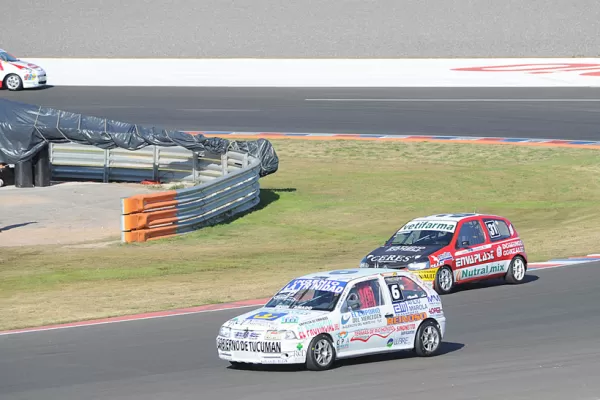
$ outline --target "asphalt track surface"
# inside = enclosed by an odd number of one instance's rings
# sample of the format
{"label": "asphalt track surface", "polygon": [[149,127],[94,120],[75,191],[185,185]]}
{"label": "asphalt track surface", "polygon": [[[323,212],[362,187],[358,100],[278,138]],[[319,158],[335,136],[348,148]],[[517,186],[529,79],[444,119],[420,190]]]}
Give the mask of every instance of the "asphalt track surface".
{"label": "asphalt track surface", "polygon": [[597,57],[600,46],[600,3],[596,0],[506,0],[500,1],[442,0],[401,1],[393,0],[302,0],[290,1],[268,0],[239,1],[231,0],[182,0],[174,1],[134,0],[123,1],[115,0],[20,0],[2,8],[3,47],[22,57],[259,57],[267,58],[328,57],[578,57]]}
{"label": "asphalt track surface", "polygon": [[516,286],[493,282],[476,285],[442,298],[448,319],[448,329],[442,353],[434,358],[416,358],[408,352],[358,358],[341,362],[334,370],[316,373],[297,368],[259,368],[247,371],[231,369],[216,356],[215,336],[222,322],[251,308],[42,332],[0,336],[0,396],[3,400],[24,399],[64,400],[77,399],[204,399],[230,399],[251,400],[281,398],[290,400],[312,398],[336,398],[349,400],[415,398],[426,399],[569,399],[574,400],[597,399],[600,392],[600,342],[598,338],[600,323],[598,281],[600,277],[600,262],[529,272],[527,282]]}
{"label": "asphalt track surface", "polygon": [[209,131],[327,133],[358,133],[516,137],[523,138],[600,140],[600,88],[379,88],[367,89],[311,88],[226,88],[50,87],[45,89],[17,92],[0,91],[0,96],[18,101],[122,121],[171,129]]}

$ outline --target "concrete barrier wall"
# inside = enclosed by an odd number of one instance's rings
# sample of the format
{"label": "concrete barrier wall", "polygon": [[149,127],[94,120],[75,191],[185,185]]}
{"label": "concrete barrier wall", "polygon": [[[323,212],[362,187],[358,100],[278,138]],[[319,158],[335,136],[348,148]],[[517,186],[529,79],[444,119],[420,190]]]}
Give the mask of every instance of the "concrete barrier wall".
{"label": "concrete barrier wall", "polygon": [[560,58],[538,59],[534,58],[508,59],[493,58],[488,59],[308,59],[82,59],[29,58],[25,59],[41,66],[47,71],[48,85],[65,86],[101,86],[208,87],[435,87],[510,87],[600,86],[600,58]]}

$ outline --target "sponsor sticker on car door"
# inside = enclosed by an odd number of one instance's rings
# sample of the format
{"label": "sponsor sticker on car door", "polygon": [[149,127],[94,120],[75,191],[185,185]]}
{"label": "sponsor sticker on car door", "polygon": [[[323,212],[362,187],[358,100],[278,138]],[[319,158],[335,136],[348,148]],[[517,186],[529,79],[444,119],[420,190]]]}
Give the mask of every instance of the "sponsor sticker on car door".
{"label": "sponsor sticker on car door", "polygon": [[407,348],[411,347],[414,342],[414,337],[417,328],[421,321],[426,320],[429,307],[429,300],[426,292],[414,280],[404,276],[386,277],[385,280],[392,299],[393,309],[393,315],[386,318],[387,326],[394,330],[386,345],[390,350]]}
{"label": "sponsor sticker on car door", "polygon": [[381,286],[378,279],[371,279],[356,284],[350,289],[350,294],[355,294],[359,300],[356,308],[340,315],[340,331],[339,338],[334,338],[340,352],[348,351],[352,352],[357,351],[364,351],[385,347],[386,340],[393,333],[393,329],[386,327],[386,322],[385,315],[391,312],[391,306],[384,303]]}
{"label": "sponsor sticker on car door", "polygon": [[[504,272],[506,271],[507,263],[503,260],[502,253],[498,251],[495,245],[488,242],[480,221],[476,219],[463,223],[458,234],[458,240],[457,244],[459,248],[455,253],[455,280],[459,282],[467,280],[473,280]],[[495,227],[486,224],[485,227],[490,237],[492,237],[496,234]]]}
{"label": "sponsor sticker on car door", "polygon": [[[473,279],[480,278],[504,272],[507,270],[507,263],[503,259],[501,251],[494,249],[492,245],[488,244],[467,250],[458,251],[455,258],[456,262],[455,280],[458,282]],[[500,257],[497,256],[500,252]]]}

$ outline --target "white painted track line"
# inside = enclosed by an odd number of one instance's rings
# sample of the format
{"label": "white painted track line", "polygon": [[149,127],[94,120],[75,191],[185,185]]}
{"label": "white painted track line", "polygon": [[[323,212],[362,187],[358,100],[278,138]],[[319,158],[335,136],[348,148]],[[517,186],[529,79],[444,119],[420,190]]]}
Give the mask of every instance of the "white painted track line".
{"label": "white painted track line", "polygon": [[391,99],[393,98],[385,99],[363,99],[341,98],[336,99],[334,98],[327,99],[326,97],[322,99],[305,99],[305,101],[316,102],[411,102],[409,103],[418,102],[555,102],[559,103],[566,102],[600,102],[600,99],[478,99],[474,98],[470,99],[450,99],[452,98],[444,99]]}

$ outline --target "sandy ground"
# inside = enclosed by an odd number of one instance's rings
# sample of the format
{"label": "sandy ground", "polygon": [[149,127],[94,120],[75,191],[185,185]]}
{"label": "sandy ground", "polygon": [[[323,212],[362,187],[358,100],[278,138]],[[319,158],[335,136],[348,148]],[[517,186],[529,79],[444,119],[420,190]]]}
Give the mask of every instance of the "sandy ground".
{"label": "sandy ground", "polygon": [[85,182],[57,183],[49,187],[19,188],[12,186],[0,187],[0,247],[45,244],[74,244],[99,240],[112,241],[120,241],[120,222],[121,198],[153,191],[147,187],[135,184],[109,184]]}

